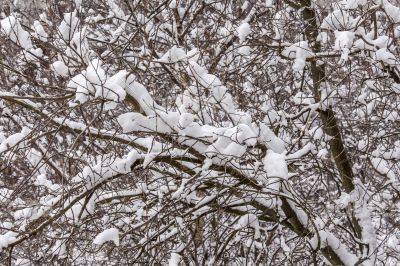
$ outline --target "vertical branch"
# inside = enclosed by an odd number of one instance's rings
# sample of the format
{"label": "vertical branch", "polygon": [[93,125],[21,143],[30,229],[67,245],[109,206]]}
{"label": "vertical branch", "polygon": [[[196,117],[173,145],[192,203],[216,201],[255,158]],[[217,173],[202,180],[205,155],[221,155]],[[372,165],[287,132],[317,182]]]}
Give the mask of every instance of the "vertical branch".
{"label": "vertical branch", "polygon": [[[330,152],[333,158],[341,179],[344,191],[348,193],[354,190],[354,182],[353,184],[354,175],[351,162],[344,144],[340,131],[339,123],[331,107],[327,107],[326,109],[319,112],[321,121],[322,121],[324,133],[329,136]],[[311,6],[311,0],[301,0],[302,11],[302,15],[306,25],[305,31],[305,35],[310,47],[315,54],[321,52],[321,44],[317,39],[319,32],[317,21],[317,16],[315,10]],[[322,82],[327,80],[324,63],[317,63],[316,59],[311,60],[311,74],[313,82],[313,91],[315,100],[320,102],[321,98],[320,91]],[[362,233],[362,229],[354,213],[354,208],[352,208],[352,223],[357,237],[361,239]]]}

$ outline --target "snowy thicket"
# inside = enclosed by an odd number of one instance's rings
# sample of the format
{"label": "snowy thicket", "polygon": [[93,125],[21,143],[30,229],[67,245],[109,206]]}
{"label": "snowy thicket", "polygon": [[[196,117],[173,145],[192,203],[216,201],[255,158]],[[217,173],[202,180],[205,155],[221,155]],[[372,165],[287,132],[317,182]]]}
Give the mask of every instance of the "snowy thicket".
{"label": "snowy thicket", "polygon": [[400,73],[399,68],[400,8],[397,2],[385,0],[312,1],[308,0],[224,1],[162,1],[77,0],[41,2],[40,7],[0,13],[0,264],[21,265],[227,265],[400,265],[400,110]]}

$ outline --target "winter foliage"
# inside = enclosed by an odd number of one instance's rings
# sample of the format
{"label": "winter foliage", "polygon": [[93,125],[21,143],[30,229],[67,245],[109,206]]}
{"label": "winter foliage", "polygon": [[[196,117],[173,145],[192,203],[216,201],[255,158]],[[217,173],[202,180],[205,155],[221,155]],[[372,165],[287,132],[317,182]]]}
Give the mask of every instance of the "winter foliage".
{"label": "winter foliage", "polygon": [[9,265],[371,265],[400,265],[400,72],[399,68],[400,2],[384,0],[315,1],[311,0],[221,1],[201,0],[133,1],[123,0],[49,1],[24,6],[21,1],[7,2],[0,14],[0,264]]}

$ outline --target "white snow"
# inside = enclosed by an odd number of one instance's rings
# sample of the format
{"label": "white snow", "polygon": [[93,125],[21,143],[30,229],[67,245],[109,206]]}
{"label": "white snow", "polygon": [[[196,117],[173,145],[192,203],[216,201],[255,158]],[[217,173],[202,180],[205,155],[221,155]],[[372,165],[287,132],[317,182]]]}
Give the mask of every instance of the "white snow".
{"label": "white snow", "polygon": [[373,166],[380,174],[385,175],[390,179],[390,181],[394,182],[397,180],[396,175],[392,170],[388,164],[386,160],[374,157],[370,159],[370,160]]}
{"label": "white snow", "polygon": [[390,65],[396,65],[396,57],[386,48],[382,48],[376,51],[376,60],[382,61],[384,63]]}
{"label": "white snow", "polygon": [[1,142],[0,147],[0,154],[18,145],[18,147],[23,147],[23,145],[24,145],[22,141],[31,131],[29,128],[25,127],[23,127],[21,132],[13,134]]}
{"label": "white snow", "polygon": [[53,246],[52,250],[52,254],[59,257],[60,258],[64,258],[66,253],[66,244],[65,246],[66,241],[64,240],[57,240],[55,245]]}
{"label": "white snow", "polygon": [[34,180],[34,185],[39,186],[43,186],[48,188],[54,191],[55,191],[60,188],[60,186],[56,184],[53,184],[53,182],[47,178],[45,174],[41,174],[37,176],[35,182]]}
{"label": "white snow", "polygon": [[71,40],[78,28],[79,23],[79,19],[76,14],[76,11],[69,13],[64,13],[64,18],[60,25],[59,24],[58,30],[61,35],[61,36],[67,43]]}
{"label": "white snow", "polygon": [[46,42],[48,37],[48,35],[44,29],[42,25],[39,21],[35,20],[33,26],[33,27],[35,31],[36,37],[40,39],[42,41]]}
{"label": "white snow", "polygon": [[241,44],[242,43],[243,43],[249,35],[251,32],[251,28],[249,23],[245,22],[246,23],[242,23],[237,29],[238,36]]}
{"label": "white snow", "polygon": [[365,37],[369,39],[368,40],[368,42],[370,42],[374,45],[380,48],[387,48],[389,45],[393,40],[387,36],[383,35],[384,36],[379,36],[379,37],[373,40],[368,38],[368,37],[368,36]]}
{"label": "white snow", "polygon": [[12,194],[13,194],[13,190],[12,190],[5,188],[0,188],[0,203],[4,203],[9,200]]}
{"label": "white snow", "polygon": [[185,50],[182,48],[175,46],[174,46],[164,54],[158,61],[158,62],[171,63],[175,63],[187,57]]}
{"label": "white snow", "polygon": [[[77,224],[81,218],[82,219],[83,219],[89,215],[93,214],[95,209],[95,198],[96,194],[93,194],[88,201],[89,202],[85,202],[85,199],[81,199],[66,211],[64,217],[63,215],[63,220],[70,222],[72,224]],[[68,205],[73,198],[70,198],[65,202],[64,207]]]}
{"label": "white snow", "polygon": [[[193,75],[200,84],[206,88],[210,88],[219,87],[223,86],[221,81],[214,75],[208,73],[207,70],[195,62],[193,61],[188,62],[190,63],[189,73],[192,73]],[[221,99],[221,96],[217,97],[217,101]]]}
{"label": "white snow", "polygon": [[367,4],[367,0],[344,0],[342,1],[344,5],[347,9],[355,9],[359,7],[359,6],[363,6]]}
{"label": "white snow", "polygon": [[169,266],[178,266],[181,260],[182,260],[182,256],[181,256],[178,254],[174,252],[172,254],[171,252],[171,257],[169,261]]}
{"label": "white snow", "polygon": [[118,174],[130,173],[132,164],[140,157],[136,150],[132,150],[123,158],[116,158],[113,156],[105,154],[99,159],[99,163],[91,166],[87,166],[75,177],[76,179],[85,180],[87,188],[93,187],[96,183],[101,181],[112,177]]}
{"label": "white snow", "polygon": [[115,2],[115,0],[107,0],[107,3],[110,9],[109,12],[108,17],[116,17],[123,20],[125,16],[124,12],[123,11]]}
{"label": "white snow", "polygon": [[172,9],[177,8],[177,1],[175,0],[171,0],[169,6],[168,7]]}
{"label": "white snow", "polygon": [[[97,59],[93,59],[86,70],[77,75],[70,80],[67,86],[76,90],[75,102],[84,103],[91,97],[104,99],[108,101],[105,106],[105,110],[114,109],[117,105],[117,103],[121,102],[125,99],[126,95],[125,89],[129,86],[127,78],[128,72],[124,70],[119,71],[112,76],[108,78],[106,71],[103,69],[101,60]],[[61,74],[65,74],[66,69],[62,67],[61,63],[57,63],[55,70],[59,71]]]}
{"label": "white snow", "polygon": [[[237,112],[233,102],[232,97],[228,90],[222,83],[219,78],[212,74],[209,74],[207,70],[203,67],[198,64],[194,61],[189,61],[189,65],[188,72],[204,89],[209,89],[211,92],[211,96],[209,102],[217,105],[223,109],[227,114],[229,114],[232,119],[241,118],[240,113]],[[237,119],[235,122],[238,123]],[[235,115],[238,114],[238,116]]]}
{"label": "white snow", "polygon": [[267,173],[268,177],[276,177],[284,179],[288,179],[288,170],[286,161],[284,155],[276,153],[272,150],[268,150],[263,162],[264,164],[264,169]]}
{"label": "white snow", "polygon": [[249,46],[242,46],[238,49],[238,53],[244,56],[250,56],[252,51],[251,47]]}
{"label": "white snow", "polygon": [[55,61],[51,66],[52,70],[56,73],[54,74],[64,77],[68,77],[69,69],[65,64],[64,62],[60,61]]}
{"label": "white snow", "polygon": [[282,55],[289,58],[293,58],[294,59],[294,63],[292,67],[294,71],[299,72],[303,70],[305,66],[306,62],[307,59],[312,57],[315,55],[314,54],[309,46],[307,41],[300,41],[300,42],[293,44],[288,47],[287,47],[282,51]]}
{"label": "white snow", "polygon": [[247,228],[245,227],[250,227],[254,229],[254,235],[255,239],[258,239],[260,236],[260,226],[259,221],[256,215],[250,213],[242,216],[240,218],[235,227],[236,229]]}
{"label": "white snow", "polygon": [[90,93],[93,93],[93,88],[87,86],[86,84],[86,80],[85,75],[84,77],[85,72],[81,72],[84,74],[79,74],[75,76],[71,79],[67,85],[68,88],[76,89],[76,93],[75,98],[76,101],[82,103],[86,102],[89,98]]}
{"label": "white snow", "polygon": [[120,242],[119,234],[119,230],[116,228],[111,228],[104,230],[104,231],[97,235],[93,241],[94,244],[99,245],[103,245],[105,242],[112,241],[114,242],[116,246],[119,246]]}
{"label": "white snow", "polygon": [[[74,32],[72,36],[72,38],[73,39],[66,41],[70,43],[65,52],[65,55],[68,57],[76,58],[79,63],[82,59],[86,64],[90,64],[89,54],[89,44],[87,38],[88,32],[86,27],[80,28],[82,29],[77,28]],[[78,68],[80,65],[76,63],[75,64]],[[74,63],[74,61],[70,61],[69,63]]]}
{"label": "white snow", "polygon": [[1,27],[1,32],[10,38],[11,40],[19,45],[26,50],[28,50],[33,47],[31,39],[29,33],[23,29],[20,23],[17,18],[13,16],[9,16],[0,21]]}
{"label": "white snow", "polygon": [[387,0],[378,0],[380,1],[375,1],[381,3],[385,11],[388,15],[393,21],[395,23],[399,23],[400,21],[400,8],[392,4]]}
{"label": "white snow", "polygon": [[321,25],[321,29],[329,29],[334,31],[337,30],[348,30],[352,29],[355,25],[356,24],[356,20],[349,15],[347,11],[346,11],[342,9],[340,10],[336,10],[329,14],[329,15],[325,17]]}
{"label": "white snow", "polygon": [[38,59],[42,57],[43,57],[43,52],[41,48],[31,48],[28,50],[23,51],[23,53],[25,57],[28,62],[34,63],[38,66],[40,66],[39,62],[38,64]]}
{"label": "white snow", "polygon": [[[375,251],[377,247],[377,240],[376,235],[375,228],[372,222],[370,212],[367,207],[366,204],[361,202],[360,205],[362,206],[357,206],[355,213],[355,217],[358,219],[360,227],[361,227],[362,231],[362,239],[363,243],[365,243],[369,245],[369,251],[365,255],[371,256],[371,257],[370,261],[373,262],[376,255],[374,255]],[[373,265],[372,263],[369,265]]]}
{"label": "white snow", "polygon": [[159,115],[155,115],[145,116],[139,113],[131,112],[120,115],[117,119],[118,122],[123,129],[123,132],[127,133],[128,132],[134,132],[134,131],[138,132],[142,131],[143,132],[148,132],[171,133],[173,130],[173,128],[178,126],[179,117],[179,113],[175,112],[167,113],[159,113]]}
{"label": "white snow", "polygon": [[305,145],[299,150],[294,153],[287,155],[286,158],[288,160],[298,159],[302,157],[308,153],[313,149],[313,144],[310,142]]}
{"label": "white snow", "polygon": [[127,94],[128,94],[134,98],[140,106],[143,111],[148,115],[153,114],[155,109],[159,110],[163,110],[164,109],[160,106],[154,101],[149,93],[145,87],[141,84],[135,81],[134,82],[134,77],[130,76],[129,76],[126,81],[127,85],[125,89]]}
{"label": "white snow", "polygon": [[126,93],[124,89],[125,85],[126,77],[128,73],[124,70],[121,70],[109,78],[107,80],[104,85],[105,86],[96,87],[97,91],[96,89],[95,97],[100,97],[116,102],[121,102],[125,99],[126,95]]}
{"label": "white snow", "polygon": [[11,244],[15,242],[17,240],[16,237],[17,233],[15,232],[10,231],[4,234],[0,234],[0,251],[1,251],[6,248]]}
{"label": "white snow", "polygon": [[183,113],[180,115],[179,122],[179,126],[183,128],[187,128],[190,124],[194,122],[195,116],[193,114],[187,113]]}
{"label": "white snow", "polygon": [[268,126],[263,123],[260,123],[259,128],[260,131],[259,136],[259,140],[261,143],[265,143],[265,144],[269,150],[270,149],[275,152],[280,154],[281,153],[285,152],[285,145],[284,141],[277,137],[274,133]]}
{"label": "white snow", "polygon": [[335,44],[334,48],[337,50],[342,50],[345,48],[349,49],[352,47],[355,36],[355,34],[354,32],[346,31],[336,31],[334,32],[335,36]]}
{"label": "white snow", "polygon": [[82,3],[82,0],[74,0],[75,4],[75,5],[77,9],[81,7]]}
{"label": "white snow", "polygon": [[347,266],[354,266],[358,260],[358,257],[347,250],[342,242],[330,232],[326,230],[321,230],[316,234],[314,235],[312,239],[308,240],[313,248],[316,248],[319,240],[321,245],[321,249],[327,246],[331,247],[334,251],[345,264]]}
{"label": "white snow", "polygon": [[245,154],[246,150],[246,147],[234,142],[231,142],[229,139],[221,137],[214,144],[210,145],[208,149],[206,151],[206,155],[211,158],[213,156],[222,154],[222,155],[239,157]]}
{"label": "white snow", "polygon": [[213,144],[209,146],[205,152],[208,157],[218,156],[222,154],[228,156],[234,156],[239,157],[243,155],[246,151],[246,146],[253,146],[256,144],[257,136],[255,132],[246,124],[238,124],[240,125],[229,128],[225,130],[217,130],[216,134],[217,140]]}
{"label": "white snow", "polygon": [[314,103],[315,102],[313,97],[306,93],[300,91],[296,93],[297,94],[293,96],[292,100],[295,104],[300,105],[309,105]]}

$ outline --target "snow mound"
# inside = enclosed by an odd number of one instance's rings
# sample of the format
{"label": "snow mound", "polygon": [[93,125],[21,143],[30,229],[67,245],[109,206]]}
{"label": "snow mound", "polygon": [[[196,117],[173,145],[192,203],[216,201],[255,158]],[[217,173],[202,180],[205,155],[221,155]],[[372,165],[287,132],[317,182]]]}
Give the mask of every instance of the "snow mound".
{"label": "snow mound", "polygon": [[96,236],[93,242],[94,244],[99,245],[103,245],[105,242],[112,241],[114,242],[116,246],[119,246],[120,242],[119,235],[119,230],[116,228],[110,228],[105,230]]}

